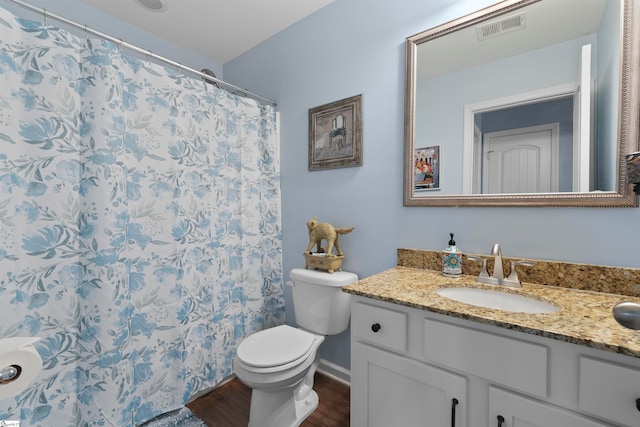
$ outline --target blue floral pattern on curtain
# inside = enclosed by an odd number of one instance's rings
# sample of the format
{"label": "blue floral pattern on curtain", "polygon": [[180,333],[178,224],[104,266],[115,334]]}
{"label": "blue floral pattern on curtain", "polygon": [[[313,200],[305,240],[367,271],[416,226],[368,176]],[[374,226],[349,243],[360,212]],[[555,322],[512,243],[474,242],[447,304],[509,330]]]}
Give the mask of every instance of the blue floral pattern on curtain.
{"label": "blue floral pattern on curtain", "polygon": [[0,8],[0,265],[0,337],[39,336],[36,347],[44,362],[43,370],[30,387],[15,398],[0,400],[0,419],[21,419],[28,426],[131,426],[182,406],[194,393],[213,386],[232,373],[232,362],[238,342],[249,333],[284,322],[279,161],[275,108],[231,94],[175,70],[122,54],[116,44],[80,36],[39,22],[20,19]]}

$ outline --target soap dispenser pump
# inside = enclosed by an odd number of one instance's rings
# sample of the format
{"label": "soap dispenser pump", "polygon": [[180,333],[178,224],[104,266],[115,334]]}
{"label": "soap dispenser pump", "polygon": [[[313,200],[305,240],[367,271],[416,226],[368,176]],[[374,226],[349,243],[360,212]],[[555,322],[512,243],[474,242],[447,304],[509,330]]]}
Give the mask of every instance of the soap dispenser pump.
{"label": "soap dispenser pump", "polygon": [[442,275],[450,277],[457,277],[462,275],[462,252],[456,247],[456,243],[454,240],[454,233],[450,233],[450,239],[448,243],[448,247],[442,251]]}

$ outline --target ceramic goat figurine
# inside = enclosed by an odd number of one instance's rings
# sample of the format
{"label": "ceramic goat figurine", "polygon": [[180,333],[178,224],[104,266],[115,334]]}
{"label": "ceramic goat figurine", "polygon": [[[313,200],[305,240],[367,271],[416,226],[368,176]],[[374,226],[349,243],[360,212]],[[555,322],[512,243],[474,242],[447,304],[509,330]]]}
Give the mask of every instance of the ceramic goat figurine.
{"label": "ceramic goat figurine", "polygon": [[[313,246],[316,245],[316,252],[326,252],[326,256],[336,256],[332,253],[334,246],[338,256],[342,256],[343,254],[339,244],[338,237],[341,234],[348,234],[356,227],[336,228],[328,223],[318,223],[317,217],[315,217],[307,222],[307,226],[309,233],[309,244],[306,250],[307,253],[311,253]],[[321,246],[321,240],[327,240],[327,245],[326,249]]]}

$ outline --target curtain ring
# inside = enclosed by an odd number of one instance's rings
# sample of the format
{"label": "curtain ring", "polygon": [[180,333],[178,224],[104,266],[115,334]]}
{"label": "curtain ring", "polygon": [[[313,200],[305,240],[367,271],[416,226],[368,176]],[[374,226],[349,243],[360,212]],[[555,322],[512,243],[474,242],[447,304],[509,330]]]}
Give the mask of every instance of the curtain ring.
{"label": "curtain ring", "polygon": [[122,54],[122,50],[123,40],[122,38],[119,38],[118,51],[119,54]]}
{"label": "curtain ring", "polygon": [[43,19],[44,27],[47,27],[47,9],[45,8],[43,8]]}
{"label": "curtain ring", "polygon": [[87,24],[85,24],[84,27],[85,34],[85,38],[88,40],[89,38]]}

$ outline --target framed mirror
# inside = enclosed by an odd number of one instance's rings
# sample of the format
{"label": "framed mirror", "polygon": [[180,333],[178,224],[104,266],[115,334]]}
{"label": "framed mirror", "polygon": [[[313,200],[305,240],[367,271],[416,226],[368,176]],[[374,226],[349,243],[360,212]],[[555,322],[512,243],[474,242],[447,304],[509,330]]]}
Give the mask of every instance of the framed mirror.
{"label": "framed mirror", "polygon": [[506,0],[492,6],[406,38],[406,56],[404,206],[517,206],[638,207],[637,199],[626,179],[624,156],[639,150],[640,109],[640,9],[634,0]]}

